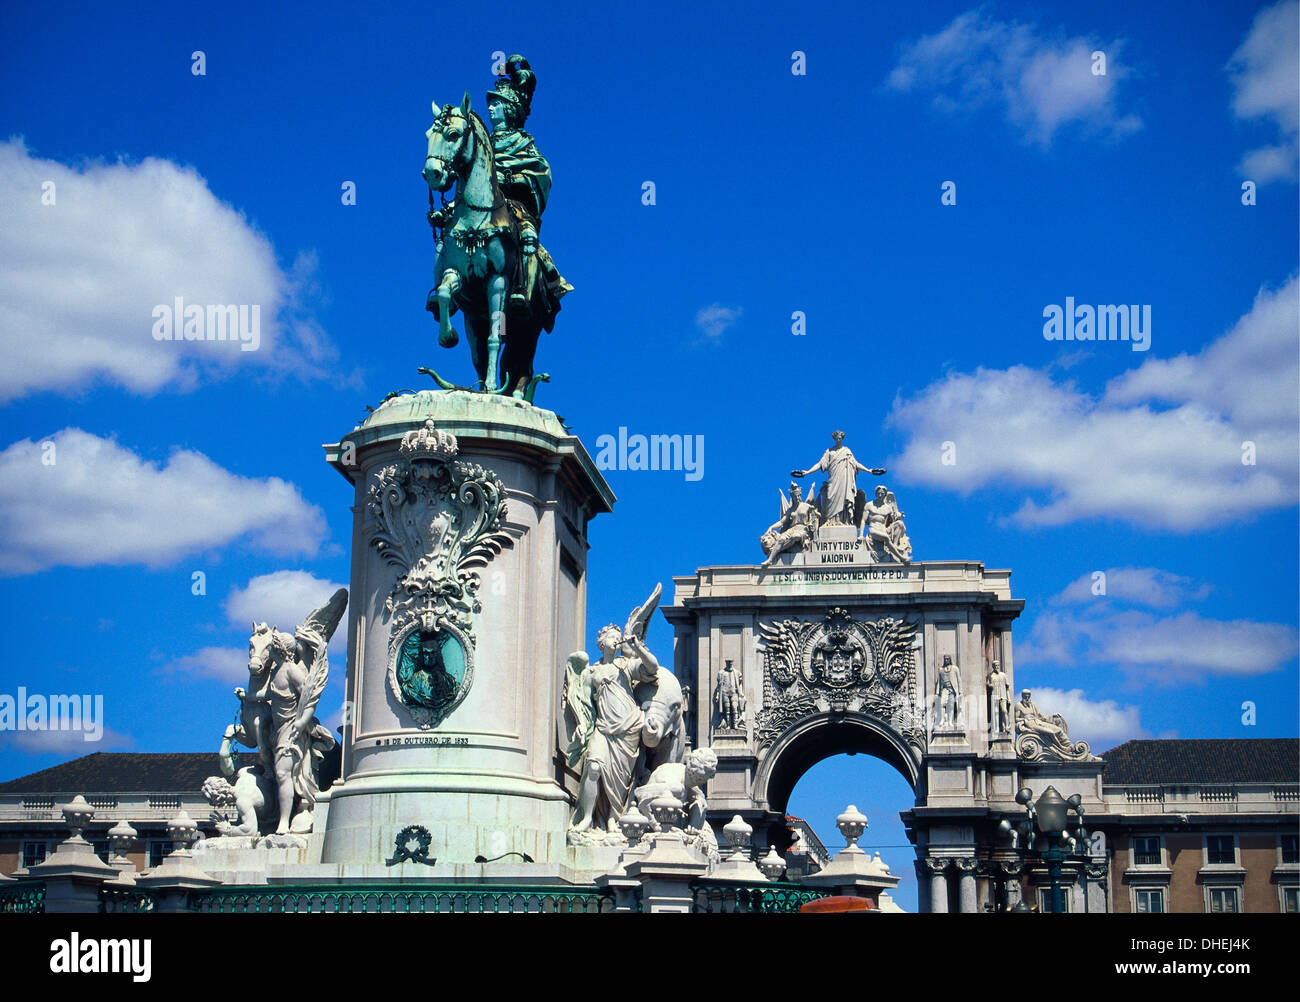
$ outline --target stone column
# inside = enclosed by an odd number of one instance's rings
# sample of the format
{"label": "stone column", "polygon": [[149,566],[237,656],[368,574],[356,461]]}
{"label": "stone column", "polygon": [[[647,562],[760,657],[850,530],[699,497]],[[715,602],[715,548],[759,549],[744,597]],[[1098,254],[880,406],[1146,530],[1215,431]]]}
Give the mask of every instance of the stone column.
{"label": "stone column", "polygon": [[948,913],[948,891],[946,873],[950,860],[942,857],[928,857],[923,862],[930,875],[930,912],[935,913]]}
{"label": "stone column", "polygon": [[978,865],[977,859],[970,857],[955,860],[955,865],[959,874],[959,889],[960,911],[964,913],[974,913],[979,911],[977,896],[976,879],[975,873]]}
{"label": "stone column", "polygon": [[1108,868],[1106,864],[1091,864],[1087,865],[1087,906],[1088,912],[1094,914],[1107,912],[1107,884]]}
{"label": "stone column", "polygon": [[997,866],[1001,876],[1005,876],[1005,906],[1009,910],[1015,907],[1021,900],[1020,876],[1023,870],[1023,864],[1017,859],[1003,859],[998,861]]}

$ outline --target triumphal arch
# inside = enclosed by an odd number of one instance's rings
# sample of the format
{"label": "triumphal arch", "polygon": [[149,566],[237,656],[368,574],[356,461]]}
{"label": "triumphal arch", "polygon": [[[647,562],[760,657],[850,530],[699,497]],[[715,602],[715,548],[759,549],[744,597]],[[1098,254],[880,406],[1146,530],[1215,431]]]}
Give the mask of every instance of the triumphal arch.
{"label": "triumphal arch", "polygon": [[[711,814],[718,823],[738,813],[754,826],[757,837],[784,849],[786,804],[797,781],[814,764],[836,753],[873,754],[899,770],[915,793],[915,806],[903,816],[916,849],[922,909],[976,911],[1014,898],[1021,865],[995,828],[1025,784],[1081,794],[1085,803],[1100,803],[1100,768],[1084,742],[1071,742],[1065,720],[1039,712],[1030,692],[1015,695],[1012,631],[1025,602],[1012,596],[1010,571],[972,560],[914,559],[903,513],[881,470],[859,464],[837,430],[817,469],[794,471],[788,499],[782,490],[780,517],[758,541],[765,559],[753,565],[703,566],[690,576],[675,577],[673,603],[662,610],[675,630],[674,670],[688,692],[693,742],[713,749],[719,764],[708,794]],[[806,500],[799,480],[820,473],[826,476]]]}

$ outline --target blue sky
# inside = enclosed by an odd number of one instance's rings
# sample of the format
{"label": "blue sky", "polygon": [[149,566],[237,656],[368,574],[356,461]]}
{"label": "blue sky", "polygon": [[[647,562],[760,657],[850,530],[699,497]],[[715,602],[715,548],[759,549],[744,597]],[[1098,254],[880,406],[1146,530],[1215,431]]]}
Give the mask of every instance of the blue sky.
{"label": "blue sky", "polygon": [[[1215,5],[880,5],[612,10],[606,5],[413,5],[381,14],[350,4],[189,9],[7,3],[0,18],[0,289],[0,596],[9,638],[0,691],[102,692],[109,732],[96,749],[207,750],[231,714],[248,618],[291,618],[348,572],[351,492],[321,453],[389,390],[422,387],[421,364],[469,381],[468,352],[438,350],[423,299],[434,278],[422,167],[430,100],[484,99],[495,52],[524,52],[539,80],[529,125],[555,174],[543,240],[575,290],[537,356],[555,380],[538,394],[589,444],[616,431],[704,436],[705,473],[609,471],[619,505],[591,525],[589,625],[622,620],[654,585],[708,564],[753,562],[791,468],[814,464],[837,426],[863,462],[887,466],[919,559],[967,558],[1014,569],[1013,592],[1028,603],[1016,631],[1016,680],[1101,749],[1135,736],[1260,737],[1297,734],[1297,368],[1296,3]],[[260,350],[153,341],[151,309],[180,295],[192,302],[262,303]],[[1044,340],[1043,310],[1070,297],[1080,304],[1133,303],[1152,307],[1151,346]],[[832,842],[832,819],[863,785],[858,758],[825,765],[799,785],[793,804]],[[0,777],[11,778],[93,748],[0,733]],[[657,619],[649,640],[667,658],[672,631]],[[1093,572],[1107,572],[1107,595],[1091,594]],[[956,183],[956,205],[940,204],[944,181]],[[41,465],[43,442],[54,442],[59,461]]]}

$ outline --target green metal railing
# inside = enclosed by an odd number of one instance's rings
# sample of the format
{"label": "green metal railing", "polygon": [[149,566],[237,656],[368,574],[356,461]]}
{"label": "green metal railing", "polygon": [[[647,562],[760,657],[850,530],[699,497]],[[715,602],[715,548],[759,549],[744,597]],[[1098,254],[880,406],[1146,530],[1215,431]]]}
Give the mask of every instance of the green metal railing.
{"label": "green metal railing", "polygon": [[21,881],[14,883],[0,884],[0,914],[22,914],[43,913],[45,909],[45,900],[46,888],[43,882],[32,882]]}
{"label": "green metal railing", "polygon": [[101,887],[99,891],[100,911],[106,913],[138,913],[153,912],[155,905],[155,898],[151,893],[142,889],[111,888]]}
{"label": "green metal railing", "polygon": [[412,885],[406,884],[363,887],[330,885],[276,885],[261,887],[228,887],[190,893],[188,901],[190,911],[210,913],[351,913],[373,912],[400,913],[591,913],[613,912],[613,895],[595,888],[515,887],[468,888],[462,885]]}
{"label": "green metal railing", "polygon": [[774,882],[765,884],[699,884],[693,889],[694,913],[797,913],[803,904],[828,896],[828,892],[795,884]]}

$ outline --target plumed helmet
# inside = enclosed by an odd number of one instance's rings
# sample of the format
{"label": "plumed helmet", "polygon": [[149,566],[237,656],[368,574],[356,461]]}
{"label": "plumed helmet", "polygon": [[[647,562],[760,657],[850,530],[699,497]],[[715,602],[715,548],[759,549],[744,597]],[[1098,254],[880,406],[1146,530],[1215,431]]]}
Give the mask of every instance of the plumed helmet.
{"label": "plumed helmet", "polygon": [[528,62],[523,56],[516,54],[509,57],[505,64],[504,73],[496,78],[494,89],[488,92],[487,97],[489,101],[496,98],[511,104],[515,107],[521,120],[526,119],[530,113],[532,97],[536,86],[536,78]]}

